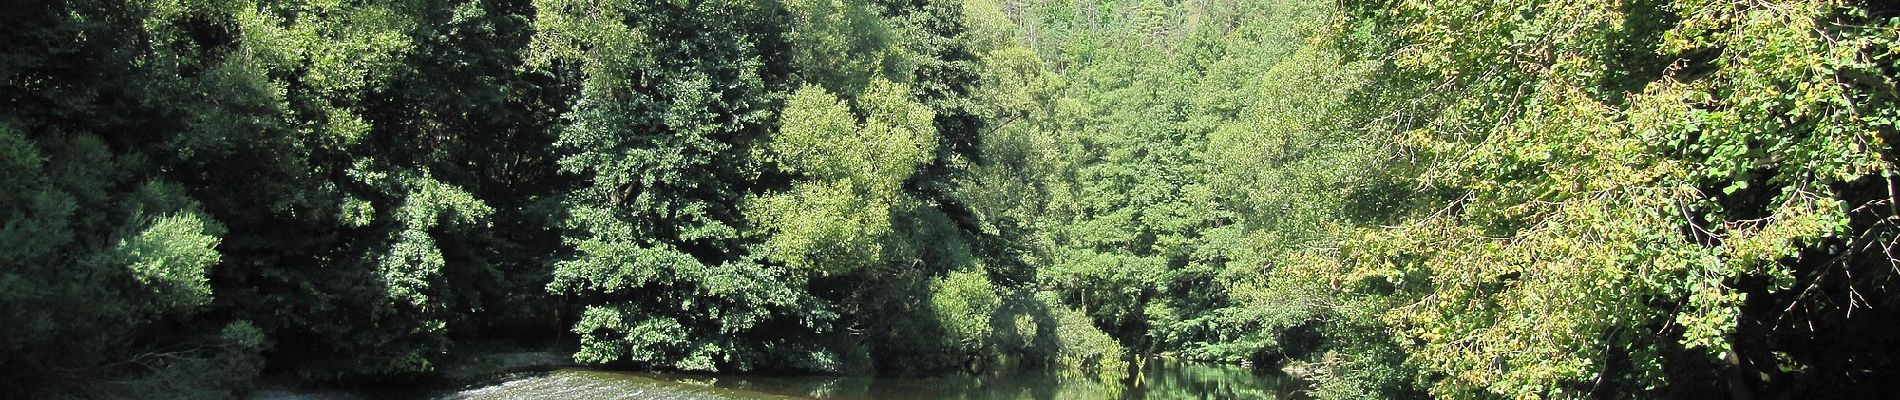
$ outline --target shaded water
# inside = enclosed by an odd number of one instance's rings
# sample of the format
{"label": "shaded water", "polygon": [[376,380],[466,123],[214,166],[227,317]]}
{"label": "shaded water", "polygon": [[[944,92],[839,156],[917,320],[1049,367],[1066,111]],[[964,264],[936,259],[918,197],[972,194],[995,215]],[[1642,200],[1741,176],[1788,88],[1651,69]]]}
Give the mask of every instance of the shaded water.
{"label": "shaded water", "polygon": [[1107,380],[1059,371],[1030,371],[1005,375],[953,376],[929,378],[886,378],[819,376],[749,376],[565,370],[523,376],[497,384],[466,390],[440,397],[444,400],[594,399],[921,399],[1294,399],[1301,383],[1280,375],[1254,372],[1243,367],[1155,360],[1146,363],[1141,372],[1123,379]]}

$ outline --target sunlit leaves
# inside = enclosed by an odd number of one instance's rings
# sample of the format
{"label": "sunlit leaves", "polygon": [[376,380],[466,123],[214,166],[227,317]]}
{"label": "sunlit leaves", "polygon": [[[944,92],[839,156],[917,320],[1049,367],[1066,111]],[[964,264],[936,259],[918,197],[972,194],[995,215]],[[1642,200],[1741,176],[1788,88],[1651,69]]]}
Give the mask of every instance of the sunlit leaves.
{"label": "sunlit leaves", "polygon": [[391,245],[379,262],[379,271],[392,299],[402,305],[425,311],[441,311],[442,305],[432,297],[434,293],[449,290],[441,286],[443,268],[448,264],[431,233],[436,227],[445,223],[474,225],[480,223],[493,213],[493,208],[461,189],[427,177],[407,177],[402,184],[409,189],[403,205],[398,207],[395,214],[399,227],[391,232]]}
{"label": "sunlit leaves", "polygon": [[216,248],[219,238],[212,235],[216,227],[209,227],[200,216],[193,214],[177,214],[158,218],[142,232],[121,242],[118,251],[131,262],[129,266],[135,278],[157,295],[158,302],[163,309],[187,310],[209,303],[212,295],[206,271],[222,259]]}
{"label": "sunlit leaves", "polygon": [[[264,8],[235,7],[230,11],[243,38],[242,44],[254,61],[277,71],[298,71],[300,83],[309,85],[309,89],[328,100],[341,103],[356,99],[362,92],[386,80],[400,69],[401,57],[414,47],[405,32],[415,26],[408,5],[392,0],[371,1],[360,4],[338,0],[317,0]],[[332,115],[347,111],[331,110]]]}
{"label": "sunlit leaves", "polygon": [[785,7],[792,15],[792,26],[788,27],[792,43],[792,62],[809,82],[836,93],[855,93],[865,90],[874,79],[900,79],[909,75],[915,61],[897,45],[895,29],[875,10],[876,5],[864,0],[791,0],[785,2]]}
{"label": "sunlit leaves", "polygon": [[991,284],[981,271],[954,271],[931,284],[931,305],[939,323],[943,325],[947,335],[943,339],[967,350],[972,350],[980,346],[996,328],[991,325],[992,316],[1000,305],[1001,300],[995,292]]}
{"label": "sunlit leaves", "polygon": [[[1759,278],[1772,282],[1764,295],[1788,288],[1791,264],[1805,247],[1848,234],[1847,207],[1828,197],[1840,184],[1882,172],[1881,143],[1860,110],[1882,108],[1850,81],[1891,79],[1856,71],[1878,45],[1878,26],[1830,26],[1829,19],[1865,12],[1828,2],[1791,1],[1751,6],[1691,1],[1661,5],[1682,19],[1666,32],[1645,32],[1635,22],[1662,17],[1642,8],[1613,9],[1598,3],[1476,3],[1457,1],[1416,1],[1393,4],[1354,3],[1401,41],[1395,58],[1404,73],[1391,76],[1458,93],[1439,108],[1404,143],[1425,151],[1432,163],[1424,182],[1456,189],[1466,197],[1432,217],[1412,223],[1395,236],[1368,234],[1359,258],[1362,268],[1378,265],[1395,277],[1425,277],[1431,286],[1401,285],[1415,303],[1386,316],[1391,325],[1417,341],[1414,362],[1444,375],[1434,390],[1441,396],[1571,397],[1584,382],[1618,379],[1649,383],[1662,380],[1663,346],[1681,345],[1704,349],[1709,359],[1730,349],[1736,326],[1745,326],[1741,283]],[[1658,43],[1634,43],[1662,52],[1657,77],[1620,69],[1656,67],[1633,64],[1615,46],[1652,35]],[[1634,358],[1625,368],[1592,347]]]}
{"label": "sunlit leaves", "polygon": [[623,308],[592,306],[587,308],[574,328],[574,332],[582,335],[583,346],[575,356],[576,361],[595,363],[610,363],[624,360],[647,363],[665,363],[687,371],[715,371],[715,359],[719,350],[711,343],[694,343],[685,328],[676,320],[664,316],[652,317]]}
{"label": "sunlit leaves", "polygon": [[781,117],[781,129],[767,145],[772,157],[790,172],[809,178],[788,191],[752,200],[749,206],[761,225],[774,232],[767,243],[773,256],[796,268],[834,274],[851,271],[883,260],[882,243],[891,232],[891,214],[900,201],[906,201],[899,185],[935,152],[936,142],[929,109],[909,100],[906,87],[879,79],[858,98],[858,107],[865,113],[862,123],[844,103],[818,87],[806,87],[793,95]]}
{"label": "sunlit leaves", "polygon": [[923,162],[935,148],[934,130],[931,125],[932,111],[908,99],[910,90],[904,86],[881,80],[875,82],[858,99],[857,106],[864,114],[862,124],[842,102],[820,89],[808,87],[794,94],[788,102],[780,122],[781,131],[773,137],[768,147],[788,170],[820,180],[843,180],[867,192],[891,192]]}
{"label": "sunlit leaves", "polygon": [[[776,339],[799,337],[822,329],[833,315],[803,290],[805,276],[764,262],[739,229],[747,223],[739,209],[744,190],[757,175],[754,143],[764,138],[774,112],[757,42],[774,33],[749,31],[747,23],[766,15],[745,2],[652,2],[551,0],[536,2],[542,14],[531,64],[543,69],[580,71],[580,91],[557,144],[571,152],[559,160],[563,171],[578,175],[586,184],[568,197],[565,242],[575,250],[573,257],[556,263],[549,292],[579,296],[588,310],[574,328],[583,338],[577,359],[592,363],[629,362],[647,366],[699,370],[752,368],[769,355],[762,349]],[[758,330],[773,320],[798,329]]]}

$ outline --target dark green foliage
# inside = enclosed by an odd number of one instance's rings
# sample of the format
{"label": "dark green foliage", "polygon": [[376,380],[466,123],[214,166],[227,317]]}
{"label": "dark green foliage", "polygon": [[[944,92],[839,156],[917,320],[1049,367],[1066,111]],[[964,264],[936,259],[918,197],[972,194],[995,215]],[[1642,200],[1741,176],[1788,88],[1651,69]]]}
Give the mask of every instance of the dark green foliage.
{"label": "dark green foliage", "polygon": [[[90,396],[192,387],[208,397],[242,388],[268,358],[272,370],[315,380],[404,377],[431,371],[461,344],[499,340],[544,342],[565,323],[579,336],[582,361],[687,369],[843,369],[842,359],[905,337],[861,338],[833,328],[906,315],[931,319],[929,288],[943,273],[981,267],[967,242],[984,234],[955,192],[955,179],[977,156],[981,122],[972,114],[978,45],[966,34],[965,3],[846,3],[371,0],[258,4],[220,1],[29,2],[10,5],[1,69],[7,193],[0,195],[7,336],[0,363],[14,380],[8,393],[49,394],[93,378],[144,383],[68,394]],[[806,208],[834,204],[833,214],[867,217],[845,227],[862,235],[842,238],[801,228],[821,221]],[[829,124],[779,116],[792,97],[830,98]],[[969,343],[928,340],[916,351],[938,353],[957,365]],[[887,139],[891,147],[862,154],[812,145]],[[832,285],[924,289],[837,293]],[[874,249],[821,257],[836,248]],[[72,354],[56,340],[92,350]]]}
{"label": "dark green foliage", "polygon": [[[774,102],[760,53],[764,32],[749,32],[741,22],[766,16],[764,11],[742,3],[642,3],[601,15],[584,14],[598,6],[582,1],[548,1],[538,7],[558,13],[541,19],[542,51],[554,63],[572,62],[582,73],[581,92],[558,144],[570,153],[561,159],[562,171],[579,175],[587,182],[567,198],[566,243],[576,251],[575,258],[557,263],[550,292],[578,295],[585,309],[573,331],[582,337],[578,360],[596,363],[629,362],[644,366],[696,370],[772,368],[761,363],[773,347],[795,347],[797,334],[823,330],[832,313],[803,290],[804,275],[765,264],[752,251],[755,244],[741,234],[746,222],[738,207],[759,171],[751,146],[769,133]],[[603,17],[607,25],[580,24]]]}
{"label": "dark green foliage", "polygon": [[[173,25],[139,25],[149,11],[134,4],[31,2],[11,5],[5,38],[11,47],[0,64],[0,97],[8,106],[0,115],[0,164],[5,164],[0,210],[0,298],[0,372],[10,377],[0,392],[29,397],[91,397],[127,392],[164,393],[168,388],[205,388],[210,395],[229,395],[229,389],[248,385],[260,366],[255,357],[266,343],[249,322],[225,323],[206,315],[215,294],[209,276],[228,259],[217,250],[229,232],[178,184],[159,173],[162,159],[151,153],[178,134],[151,130],[140,116],[169,113],[166,94],[144,90],[181,81],[180,77],[140,65],[162,64],[163,53],[141,54],[136,38],[142,34],[163,36]],[[104,376],[121,378],[105,385],[91,384]]]}
{"label": "dark green foliage", "polygon": [[[478,253],[469,249],[548,242],[530,233],[485,233],[492,217],[545,232],[545,208],[522,207],[561,188],[552,177],[545,136],[558,103],[501,92],[485,97],[443,97],[441,93],[534,89],[539,84],[517,73],[510,55],[526,45],[523,4],[491,4],[498,13],[486,14],[480,2],[415,8],[403,3],[315,4],[279,9],[218,2],[37,2],[19,7],[24,30],[11,30],[6,71],[10,157],[23,175],[7,186],[41,199],[6,199],[23,211],[5,216],[6,224],[47,242],[14,241],[8,251],[55,251],[67,256],[8,263],[9,281],[39,289],[16,291],[22,328],[40,331],[20,338],[97,332],[74,342],[95,352],[36,354],[74,346],[10,345],[6,367],[24,378],[54,370],[47,387],[108,376],[215,392],[244,386],[262,363],[218,355],[214,348],[270,349],[274,359],[299,361],[294,371],[309,377],[343,377],[425,371],[447,348],[447,325],[480,308],[481,295],[500,301],[539,297],[546,276],[532,252]],[[483,185],[508,208],[500,212],[459,185]],[[439,53],[417,58],[414,68],[399,65],[420,41]],[[473,61],[487,63],[452,75],[434,65],[465,65]],[[513,259],[510,270],[491,269],[488,258]],[[512,130],[510,135],[460,135],[464,131]],[[242,323],[242,331],[219,331],[223,321]],[[233,368],[181,367],[191,361]],[[416,24],[423,19],[455,20],[453,24]],[[415,103],[410,110],[388,104],[397,99]],[[418,108],[459,117],[413,114]],[[238,348],[223,338],[246,337]],[[467,55],[444,47],[486,51]],[[451,34],[468,42],[440,43]],[[100,272],[72,270],[84,264]]]}
{"label": "dark green foliage", "polygon": [[1789,397],[1829,388],[1841,396],[1874,396],[1895,380],[1892,329],[1896,159],[1895,26],[1892,10],[1855,2],[1781,1],[1742,5],[1694,0],[1614,2],[1211,0],[1207,1],[849,0],[323,0],[263,3],[222,0],[3,1],[0,22],[0,370],[0,398],[233,397],[263,378],[335,383],[404,380],[432,374],[473,349],[561,347],[585,364],[673,370],[929,374],[1062,365],[1110,379],[1128,371],[1127,351],[1288,369],[1306,376],[1316,398]]}

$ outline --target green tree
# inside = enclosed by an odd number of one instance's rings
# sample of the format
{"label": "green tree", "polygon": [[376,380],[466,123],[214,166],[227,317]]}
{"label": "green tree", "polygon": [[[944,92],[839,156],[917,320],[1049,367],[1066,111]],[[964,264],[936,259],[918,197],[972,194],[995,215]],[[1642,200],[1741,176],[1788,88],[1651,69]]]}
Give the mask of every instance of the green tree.
{"label": "green tree", "polygon": [[580,93],[558,144],[573,153],[561,158],[562,171],[580,175],[586,183],[568,197],[567,244],[575,249],[575,257],[557,264],[550,291],[579,296],[585,309],[573,330],[583,338],[578,360],[596,363],[627,362],[653,367],[701,370],[765,368],[773,349],[797,352],[797,337],[826,327],[832,312],[804,291],[804,273],[761,263],[752,242],[742,235],[744,221],[739,206],[758,171],[751,147],[771,129],[773,97],[765,66],[760,41],[769,33],[742,21],[772,20],[765,11],[748,2],[646,3],[642,2],[538,1],[537,62],[546,67],[577,68],[582,75]]}
{"label": "green tree", "polygon": [[867,114],[861,124],[846,105],[821,89],[806,87],[789,98],[780,122],[781,130],[773,135],[767,148],[781,168],[810,180],[795,185],[789,192],[762,197],[752,201],[758,223],[768,230],[767,254],[795,269],[823,274],[840,274],[885,261],[881,244],[891,233],[890,216],[899,201],[906,201],[900,185],[923,164],[936,146],[930,110],[909,100],[906,87],[877,79],[858,98],[858,107]]}
{"label": "green tree", "polygon": [[[1699,397],[1716,388],[1738,398],[1803,392],[1805,385],[1866,387],[1864,377],[1838,369],[1848,362],[1812,351],[1820,343],[1856,342],[1833,335],[1873,326],[1846,321],[1849,307],[1834,306],[1824,287],[1854,287],[1851,304],[1882,304],[1892,297],[1886,288],[1885,253],[1855,244],[1892,234],[1877,219],[1889,150],[1877,133],[1891,128],[1890,111],[1892,95],[1863,85],[1893,78],[1866,68],[1889,52],[1893,22],[1852,3],[1785,2],[1742,9],[1702,2],[1536,4],[1524,3],[1406,2],[1347,4],[1354,20],[1394,50],[1388,79],[1434,90],[1400,109],[1425,111],[1402,140],[1429,160],[1420,182],[1459,196],[1449,207],[1391,230],[1371,230],[1356,246],[1343,279],[1385,281],[1348,285],[1375,291],[1396,289],[1401,305],[1383,316],[1439,396],[1456,398],[1631,397]],[[1870,371],[1890,362],[1883,356],[1841,356]]]}

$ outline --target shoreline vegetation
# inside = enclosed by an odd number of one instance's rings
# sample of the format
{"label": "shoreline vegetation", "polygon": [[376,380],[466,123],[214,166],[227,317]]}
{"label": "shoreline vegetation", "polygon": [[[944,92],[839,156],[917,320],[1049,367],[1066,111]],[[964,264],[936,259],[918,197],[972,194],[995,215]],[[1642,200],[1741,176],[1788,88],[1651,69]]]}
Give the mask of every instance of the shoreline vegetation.
{"label": "shoreline vegetation", "polygon": [[1060,368],[1109,379],[1145,366],[1123,354],[1164,355],[1288,372],[1316,399],[1860,399],[1900,392],[1900,206],[1900,8],[1886,1],[1168,0],[0,0],[0,342],[0,399],[245,398],[270,387],[412,381],[563,364],[614,370],[920,377]]}

